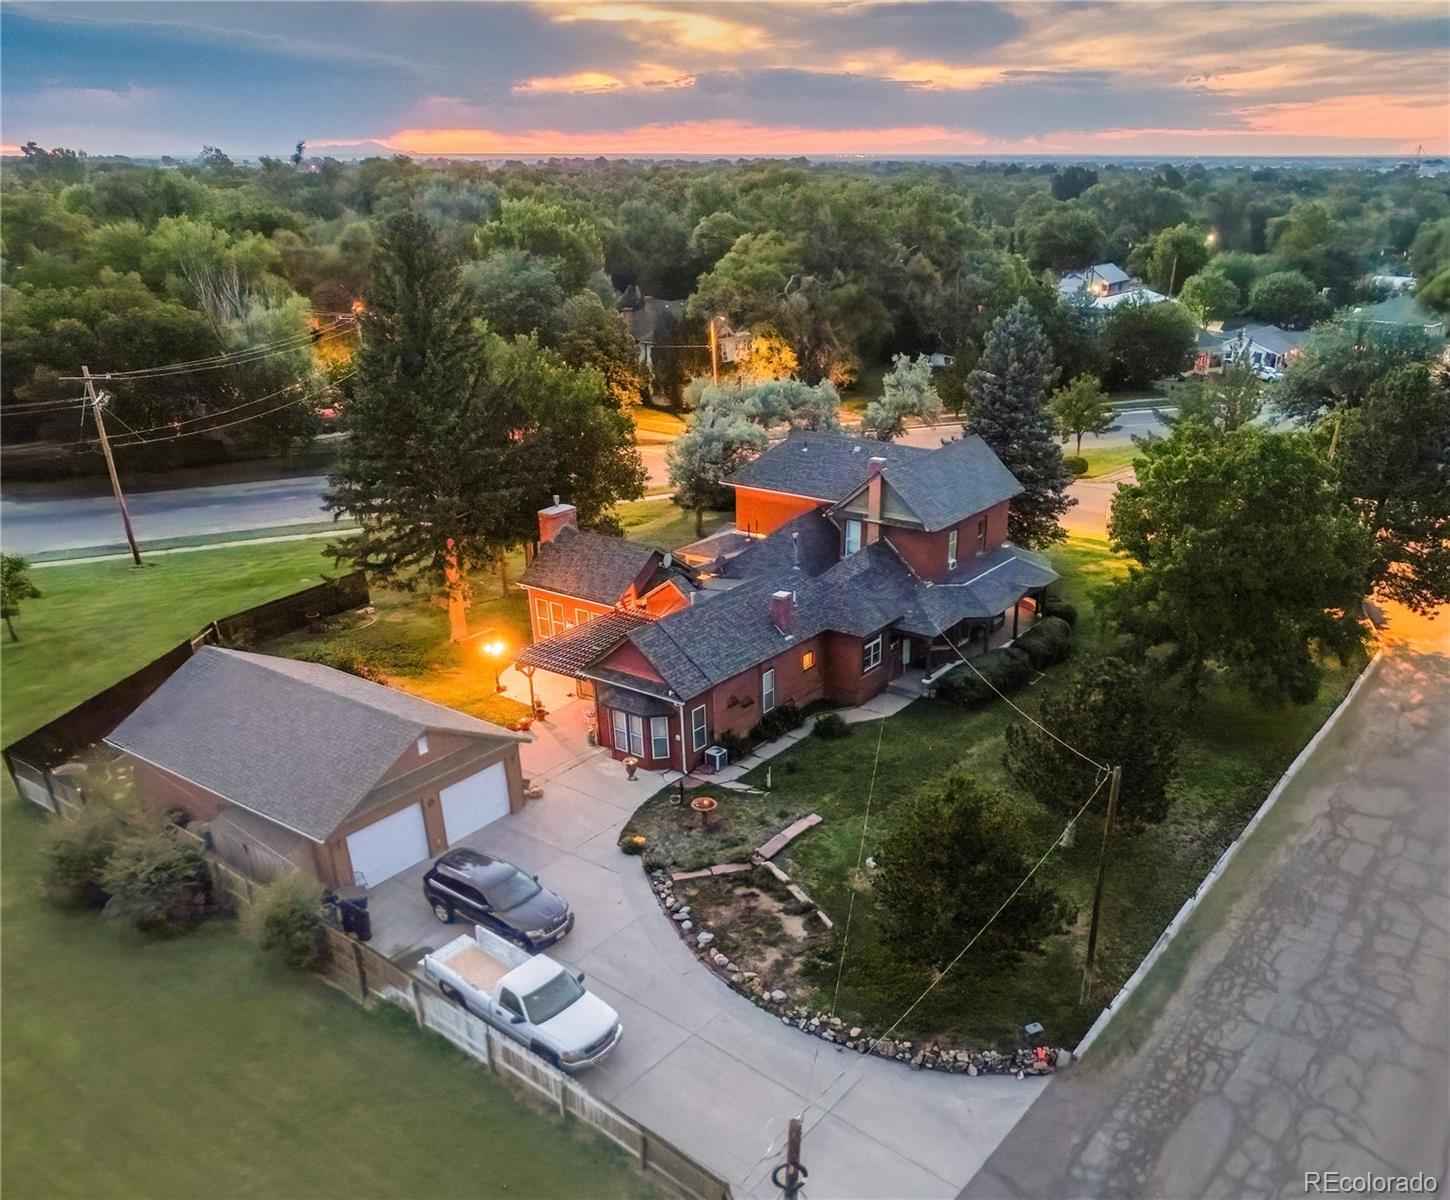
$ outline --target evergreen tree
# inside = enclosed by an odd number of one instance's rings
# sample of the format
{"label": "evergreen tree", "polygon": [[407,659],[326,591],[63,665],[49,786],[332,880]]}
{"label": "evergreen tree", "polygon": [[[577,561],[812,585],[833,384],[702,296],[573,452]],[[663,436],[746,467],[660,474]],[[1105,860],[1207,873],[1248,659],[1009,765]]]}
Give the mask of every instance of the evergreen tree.
{"label": "evergreen tree", "polygon": [[1058,518],[1076,501],[1064,494],[1071,477],[1064,464],[1047,398],[1058,372],[1052,361],[1049,345],[1027,301],[1023,298],[992,324],[978,365],[968,380],[968,416],[963,428],[982,437],[1025,489],[1011,503],[1008,534],[1015,543],[1028,547],[1047,545],[1066,537]]}
{"label": "evergreen tree", "polygon": [[1053,890],[1038,882],[1028,883],[1004,909],[1001,901],[1028,875],[1033,855],[1028,825],[1021,807],[1002,793],[984,787],[966,766],[958,763],[893,808],[889,830],[880,848],[881,869],[873,887],[886,938],[918,962],[943,966],[967,936],[992,919],[976,948],[978,954],[1009,960],[1040,948],[1044,939],[1061,930],[1069,908]]}
{"label": "evergreen tree", "polygon": [[511,436],[520,416],[507,392],[491,387],[487,375],[486,335],[477,317],[477,301],[429,223],[411,212],[390,220],[376,249],[371,287],[366,295],[353,396],[343,416],[349,434],[325,500],[330,508],[357,520],[361,532],[332,546],[334,555],[402,588],[440,587],[447,596],[451,639],[466,638],[470,571],[496,563],[516,533],[509,524],[531,482]]}
{"label": "evergreen tree", "polygon": [[1012,780],[1050,810],[1070,817],[1084,802],[1098,782],[1098,770],[1063,743],[1098,761],[1122,766],[1118,811],[1125,826],[1161,822],[1167,811],[1167,785],[1173,771],[1179,730],[1172,704],[1165,704],[1161,689],[1142,666],[1122,658],[1104,658],[1081,667],[1063,691],[1044,700],[1039,714],[1042,724],[1062,737],[1060,742],[1033,725],[1015,723],[1007,728],[1004,763]]}

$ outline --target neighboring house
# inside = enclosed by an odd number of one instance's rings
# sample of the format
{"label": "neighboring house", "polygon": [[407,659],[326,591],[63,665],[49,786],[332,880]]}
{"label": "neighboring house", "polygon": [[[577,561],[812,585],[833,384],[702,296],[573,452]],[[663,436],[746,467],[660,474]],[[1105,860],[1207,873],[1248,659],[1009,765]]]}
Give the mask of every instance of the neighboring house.
{"label": "neighboring house", "polygon": [[1277,377],[1300,352],[1307,332],[1288,330],[1273,325],[1244,323],[1220,328],[1209,327],[1199,330],[1193,372],[1197,374],[1220,374],[1227,364],[1243,361],[1262,377]]}
{"label": "neighboring house", "polygon": [[1170,298],[1134,280],[1116,264],[1104,263],[1064,274],[1058,281],[1059,300],[1067,304],[1085,298],[1093,311],[1099,314],[1110,312],[1121,304],[1154,304],[1166,301]]}
{"label": "neighboring house", "polygon": [[1391,274],[1372,274],[1369,281],[1373,287],[1384,290],[1392,297],[1400,294],[1413,292],[1418,284],[1415,275]]}
{"label": "neighboring house", "polygon": [[524,804],[518,744],[530,738],[387,687],[314,663],[206,646],[184,664],[105,739],[133,766],[140,796],[157,809],[182,812],[205,827],[221,857],[261,878],[295,867],[331,886],[375,886]]}
{"label": "neighboring house", "polygon": [[862,704],[908,670],[928,672],[956,660],[963,647],[985,647],[991,631],[1035,617],[1042,591],[1058,577],[1045,560],[1006,542],[1007,506],[1021,488],[984,442],[972,436],[929,450],[826,433],[795,432],[744,468],[730,481],[737,493],[737,537],[715,539],[698,555],[692,602],[657,617],[621,611],[617,625],[597,638],[584,626],[531,647],[520,660],[593,681],[598,738],[617,757],[633,756],[650,768],[694,770],[723,735],[745,733],[780,704]]}
{"label": "neighboring house", "polygon": [[679,323],[684,318],[686,306],[685,300],[666,300],[648,296],[641,297],[637,287],[631,285],[621,303],[621,317],[639,346],[639,361],[648,370],[652,369],[653,349],[659,345],[668,345],[679,341]]}
{"label": "neighboring house", "polygon": [[1370,324],[1420,330],[1432,338],[1442,338],[1446,335],[1447,325],[1445,316],[1429,309],[1413,295],[1401,294],[1377,303],[1361,305],[1345,310],[1343,315],[1349,319]]}

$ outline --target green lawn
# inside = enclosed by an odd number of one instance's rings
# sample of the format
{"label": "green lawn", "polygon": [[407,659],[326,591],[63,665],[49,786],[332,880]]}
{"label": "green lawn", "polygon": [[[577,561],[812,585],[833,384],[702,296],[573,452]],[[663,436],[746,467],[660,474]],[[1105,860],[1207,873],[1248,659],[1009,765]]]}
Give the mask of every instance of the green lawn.
{"label": "green lawn", "polygon": [[689,426],[685,415],[642,405],[631,410],[638,444],[663,444],[673,441]]}
{"label": "green lawn", "polygon": [[[36,846],[46,817],[17,799],[7,780],[0,812],[0,911],[4,932],[0,1113],[6,1136],[0,1190],[13,1197],[331,1196],[635,1196],[648,1189],[622,1155],[536,1111],[440,1040],[419,1033],[401,1013],[366,1013],[324,985],[275,973],[223,922],[174,940],[148,941],[93,916],[60,912],[41,899],[36,884]],[[134,669],[213,618],[317,582],[330,567],[315,541],[173,554],[140,571],[122,562],[47,568],[35,574],[46,598],[27,602],[18,623],[24,642],[0,648],[3,740],[8,743]]]}
{"label": "green lawn", "polygon": [[[1080,478],[1090,479],[1114,472],[1130,466],[1139,449],[1133,444],[1094,447],[1089,440],[1084,446],[1082,457],[1088,462],[1088,468]],[[1066,446],[1063,454],[1068,454],[1071,450],[1071,446]]]}
{"label": "green lawn", "polygon": [[[1101,826],[1086,818],[1075,846],[1049,859],[1040,877],[1079,905],[1079,921],[1069,933],[1050,941],[1045,952],[1008,969],[968,958],[937,987],[903,1027],[904,1036],[1011,1045],[1022,1024],[1040,1019],[1058,1044],[1073,1044],[1145,954],[1164,926],[1252,814],[1283,770],[1347,690],[1362,663],[1330,671],[1318,700],[1303,708],[1264,708],[1237,687],[1213,687],[1187,728],[1169,816],[1161,825],[1115,843],[1104,907],[1094,1004],[1078,1004],[1080,970]],[[849,883],[857,860],[880,725],[871,722],[839,742],[808,738],[772,762],[770,794],[759,799],[725,793],[707,846],[692,845],[685,832],[693,822],[660,795],[642,816],[662,854],[688,860],[726,861],[797,816],[818,811],[826,820],[794,842],[777,860],[841,927],[850,901]],[[1003,703],[970,711],[923,699],[886,722],[865,853],[878,850],[897,802],[954,761],[963,761],[990,784],[1010,787],[1002,765],[1005,729],[1018,717]],[[857,895],[837,1014],[877,1032],[893,1022],[930,981],[930,972],[902,962],[880,938],[870,893]],[[1075,539],[1051,553],[1064,578],[1059,591],[1080,607],[1075,658],[1103,642],[1093,592],[1124,569],[1102,542]],[[806,964],[820,1008],[831,1004],[840,942]],[[1070,661],[1014,697],[1030,713],[1066,678]],[[1042,852],[1061,829],[1061,817],[1035,807],[1033,857]],[[764,766],[746,776],[757,788],[766,785]]]}
{"label": "green lawn", "polygon": [[[624,536],[629,539],[663,549],[673,549],[697,539],[694,513],[682,509],[670,499],[660,499],[619,506],[616,512],[624,528]],[[707,535],[731,523],[732,514],[707,510],[704,514],[703,529]]]}

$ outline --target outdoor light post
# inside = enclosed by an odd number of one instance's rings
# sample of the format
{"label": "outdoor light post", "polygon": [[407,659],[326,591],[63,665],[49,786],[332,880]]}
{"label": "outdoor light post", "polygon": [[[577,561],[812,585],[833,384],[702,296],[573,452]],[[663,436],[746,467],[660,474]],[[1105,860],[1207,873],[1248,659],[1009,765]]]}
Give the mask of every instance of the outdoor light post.
{"label": "outdoor light post", "polygon": [[496,635],[496,629],[486,629],[472,635],[465,640],[477,643],[479,653],[489,661],[492,668],[496,694],[506,692],[506,687],[501,681],[500,660],[507,648],[505,641]]}

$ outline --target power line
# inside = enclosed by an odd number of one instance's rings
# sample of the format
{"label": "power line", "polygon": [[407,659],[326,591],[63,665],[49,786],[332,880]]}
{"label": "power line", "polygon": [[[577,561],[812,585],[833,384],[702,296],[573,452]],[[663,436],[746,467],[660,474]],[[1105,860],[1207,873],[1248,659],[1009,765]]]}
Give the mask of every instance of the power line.
{"label": "power line", "polygon": [[[155,426],[131,431],[139,435],[176,429],[179,426],[193,424],[198,421],[208,420],[261,403],[304,385],[304,381],[296,381],[272,392],[226,408],[191,417],[181,418]],[[340,383],[353,376],[355,371],[347,373],[328,384],[324,384],[324,388]]]}
{"label": "power line", "polygon": [[120,382],[149,379],[178,374],[188,374],[248,364],[277,354],[290,352],[308,345],[318,344],[351,332],[351,328],[343,328],[344,322],[339,320],[318,330],[211,356],[151,367],[93,375],[92,379]]}
{"label": "power line", "polygon": [[1028,883],[1047,859],[1061,844],[1068,828],[1072,827],[1097,796],[1112,774],[1105,768],[1088,798],[1076,812],[1063,830],[1008,896],[942,971],[938,974],[885,1032],[872,1041],[866,1053],[872,1053],[879,1044],[898,1028],[971,949],[991,925]]}
{"label": "power line", "polygon": [[18,411],[34,413],[39,416],[43,412],[71,411],[78,408],[83,409],[89,406],[89,400],[84,397],[62,400],[52,400],[14,403],[6,404],[3,409],[3,413],[9,413]]}
{"label": "power line", "polygon": [[[870,780],[856,867],[857,883],[864,858],[864,852],[877,776],[886,720],[882,718],[879,722],[878,737]],[[838,969],[830,1012],[835,1016],[838,1001],[856,897],[856,887],[848,881],[849,899],[847,916],[843,929],[841,951],[838,962]]]}
{"label": "power line", "polygon": [[1084,761],[1095,767],[1099,771],[1105,772],[1110,769],[1104,764],[1098,762],[1050,730],[1038,720],[1015,703],[978,669],[953,641],[948,637],[934,618],[930,618],[937,633],[957,655],[960,660],[994,693],[1020,716],[1056,742]]}
{"label": "power line", "polygon": [[[209,433],[249,422],[298,405],[315,401],[327,388],[320,390],[255,414],[203,428],[183,431],[168,437],[139,438],[135,440],[116,443],[122,447],[175,441],[180,438]],[[339,383],[351,377],[350,373],[334,382]]]}

